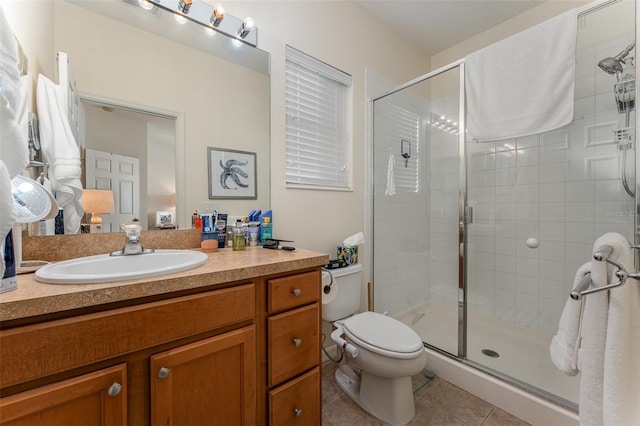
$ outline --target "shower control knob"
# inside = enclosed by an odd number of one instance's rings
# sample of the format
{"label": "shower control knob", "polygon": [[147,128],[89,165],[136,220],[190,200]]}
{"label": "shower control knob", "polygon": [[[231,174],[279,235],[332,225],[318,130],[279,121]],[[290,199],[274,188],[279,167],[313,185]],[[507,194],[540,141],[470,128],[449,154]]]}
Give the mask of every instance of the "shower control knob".
{"label": "shower control knob", "polygon": [[292,411],[294,411],[294,415],[297,417],[301,417],[301,416],[303,413],[304,412],[300,409],[297,408]]}
{"label": "shower control knob", "polygon": [[296,296],[300,296],[302,294],[302,290],[298,288],[294,288],[293,290],[292,288],[292,293]]}
{"label": "shower control knob", "polygon": [[300,347],[302,343],[302,339],[296,338],[293,339],[293,343],[296,347]]}

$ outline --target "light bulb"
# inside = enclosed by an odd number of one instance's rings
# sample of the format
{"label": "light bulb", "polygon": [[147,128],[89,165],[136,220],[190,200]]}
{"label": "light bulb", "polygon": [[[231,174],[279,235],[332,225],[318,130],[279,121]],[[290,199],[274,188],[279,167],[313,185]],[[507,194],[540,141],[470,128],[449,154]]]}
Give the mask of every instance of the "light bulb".
{"label": "light bulb", "polygon": [[216,35],[217,33],[213,28],[209,27],[205,27],[205,33],[208,35],[212,37]]}
{"label": "light bulb", "polygon": [[243,43],[239,40],[235,39],[231,39],[233,40],[231,41],[233,45],[233,46],[238,47],[242,46]]}
{"label": "light bulb", "polygon": [[138,3],[140,7],[146,10],[151,10],[154,6],[150,1],[146,0],[138,0]]}
{"label": "light bulb", "polygon": [[174,17],[177,23],[181,24],[185,24],[187,22],[187,18],[180,14],[175,14]]}
{"label": "light bulb", "polygon": [[238,33],[239,37],[244,38],[246,37],[255,26],[255,22],[253,18],[249,17],[246,17],[238,31]]}
{"label": "light bulb", "polygon": [[210,18],[210,22],[214,27],[218,27],[224,18],[225,11],[223,7],[218,5],[214,9],[212,14]]}

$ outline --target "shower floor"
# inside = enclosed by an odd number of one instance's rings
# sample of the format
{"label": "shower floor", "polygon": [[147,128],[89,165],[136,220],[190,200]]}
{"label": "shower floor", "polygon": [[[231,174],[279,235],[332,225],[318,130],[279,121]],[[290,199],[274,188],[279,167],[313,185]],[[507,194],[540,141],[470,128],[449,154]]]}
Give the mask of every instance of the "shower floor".
{"label": "shower floor", "polygon": [[[502,321],[476,313],[469,312],[467,359],[570,401],[577,403],[579,390],[579,376],[567,376],[556,369],[549,356],[549,345],[552,335],[537,330]],[[458,330],[457,306],[433,301],[413,307],[411,311],[395,317],[412,327],[426,343],[451,352],[451,348],[457,348]],[[483,354],[483,348],[498,353],[498,358]]]}

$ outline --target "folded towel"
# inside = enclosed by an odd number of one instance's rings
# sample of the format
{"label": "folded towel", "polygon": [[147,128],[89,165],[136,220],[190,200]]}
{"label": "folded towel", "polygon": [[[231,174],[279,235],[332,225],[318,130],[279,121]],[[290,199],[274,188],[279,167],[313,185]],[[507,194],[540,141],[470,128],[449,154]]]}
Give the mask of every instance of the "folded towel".
{"label": "folded towel", "polygon": [[62,93],[61,89],[45,76],[39,75],[37,85],[37,102],[39,117],[41,145],[45,160],[49,163],[49,177],[59,206],[63,208],[65,221],[65,233],[78,233],[80,228],[80,222],[84,212],[80,201],[82,193],[80,151],[70,128],[66,112],[66,93]]}
{"label": "folded towel", "polygon": [[388,161],[387,178],[386,186],[385,195],[390,196],[396,194],[395,175],[395,157],[393,153],[390,153]]}
{"label": "folded towel", "polygon": [[[579,349],[581,341],[581,327],[584,304],[584,298],[577,300],[568,298],[560,318],[558,331],[552,339],[550,346],[550,353],[552,361],[557,368],[564,373],[571,376],[575,376],[579,372],[577,364]],[[588,275],[591,270],[591,261],[583,265],[577,270],[574,281],[573,288],[577,286],[587,273]]]}
{"label": "folded towel", "polygon": [[[640,289],[640,282],[632,278],[628,278],[624,285],[610,290],[609,305],[609,314],[606,333],[607,339],[604,348],[603,425],[640,425]],[[614,249],[611,257],[624,266],[628,272],[635,271],[633,250],[629,241],[620,234],[611,233],[605,235]]]}
{"label": "folded towel", "polygon": [[577,10],[574,9],[471,54],[465,58],[465,70],[468,132],[471,138],[481,140],[506,139],[549,131],[567,124],[573,119],[575,58],[577,27]]}

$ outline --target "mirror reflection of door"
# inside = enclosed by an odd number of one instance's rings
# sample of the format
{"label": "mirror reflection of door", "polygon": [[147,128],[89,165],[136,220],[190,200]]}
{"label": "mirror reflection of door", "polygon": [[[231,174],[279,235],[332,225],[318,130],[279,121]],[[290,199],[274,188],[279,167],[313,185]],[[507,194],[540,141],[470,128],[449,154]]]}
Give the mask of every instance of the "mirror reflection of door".
{"label": "mirror reflection of door", "polygon": [[102,232],[118,232],[122,223],[129,222],[140,218],[139,191],[140,183],[139,158],[132,157],[89,149],[86,149],[86,188],[93,188],[113,191],[114,201],[114,213],[102,215]]}
{"label": "mirror reflection of door", "polygon": [[175,216],[176,170],[175,166],[176,146],[176,131],[174,118],[143,110],[136,106],[128,106],[124,103],[114,104],[83,99],[82,118],[81,143],[85,149],[85,184],[86,188],[111,189],[114,193],[114,215],[102,215],[103,225],[102,232],[118,232],[121,223],[137,219],[143,230],[156,229],[156,212],[170,212]]}

